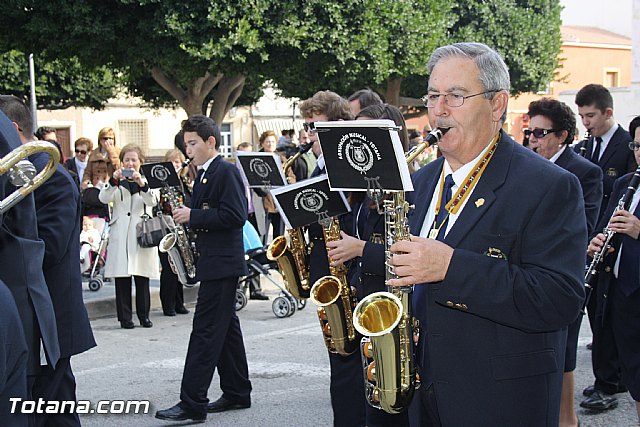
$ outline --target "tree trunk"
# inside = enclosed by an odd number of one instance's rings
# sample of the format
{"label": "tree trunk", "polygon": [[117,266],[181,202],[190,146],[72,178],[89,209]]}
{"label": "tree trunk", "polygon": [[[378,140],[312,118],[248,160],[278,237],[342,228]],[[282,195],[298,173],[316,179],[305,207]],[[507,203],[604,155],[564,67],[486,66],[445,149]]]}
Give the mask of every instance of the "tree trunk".
{"label": "tree trunk", "polygon": [[151,75],[156,82],[178,101],[179,105],[185,110],[188,116],[205,113],[203,109],[204,100],[213,89],[224,77],[223,73],[218,73],[214,76],[207,71],[204,76],[193,79],[185,90],[173,79],[159,67],[155,66],[150,69]]}
{"label": "tree trunk", "polygon": [[244,75],[235,75],[231,76],[224,76],[220,81],[217,86],[209,116],[219,125],[221,125],[226,114],[235,104],[242,92],[246,78]]}
{"label": "tree trunk", "polygon": [[402,81],[402,77],[396,76],[390,76],[387,80],[386,95],[385,93],[386,102],[397,107],[400,107],[400,101],[399,103],[401,85]]}

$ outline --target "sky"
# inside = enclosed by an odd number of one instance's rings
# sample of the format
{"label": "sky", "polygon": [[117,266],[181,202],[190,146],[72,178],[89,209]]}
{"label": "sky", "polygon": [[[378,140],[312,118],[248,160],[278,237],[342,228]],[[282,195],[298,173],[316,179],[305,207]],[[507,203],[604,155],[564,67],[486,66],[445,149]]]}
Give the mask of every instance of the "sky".
{"label": "sky", "polygon": [[631,35],[632,6],[633,0],[561,0],[561,3],[564,8],[561,14],[564,25],[573,25],[592,26],[601,28],[629,37],[633,36]]}

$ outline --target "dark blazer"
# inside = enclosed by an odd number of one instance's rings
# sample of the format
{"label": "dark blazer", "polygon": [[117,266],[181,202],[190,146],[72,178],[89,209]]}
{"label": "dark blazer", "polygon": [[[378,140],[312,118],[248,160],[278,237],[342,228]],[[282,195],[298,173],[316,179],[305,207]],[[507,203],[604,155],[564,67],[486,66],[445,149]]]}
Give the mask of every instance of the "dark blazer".
{"label": "dark blazer", "polygon": [[[443,241],[455,250],[443,282],[418,285],[427,287],[423,299],[414,298],[414,313],[427,319],[420,332],[420,340],[428,339],[428,376],[432,383],[442,424],[454,426],[471,425],[557,425],[563,372],[567,327],[578,315],[584,296],[583,276],[587,236],[582,195],[577,178],[518,144],[502,133],[497,149],[462,212]],[[410,220],[412,234],[419,235],[445,159],[439,158],[413,174],[415,211]]]}
{"label": "dark blazer", "polygon": [[[79,190],[69,174],[62,166],[58,165],[53,175],[42,185],[34,191],[39,236],[45,243],[45,253],[43,267],[45,278],[55,311],[61,353],[61,357],[67,357],[84,352],[96,345],[86,309],[83,302],[82,281],[79,262],[81,211]],[[43,170],[49,157],[44,154],[37,154],[29,157],[38,171]]]}
{"label": "dark blazer", "polygon": [[196,266],[196,279],[200,281],[221,279],[225,277],[242,276],[247,274],[245,261],[242,228],[248,216],[246,199],[242,179],[237,167],[227,162],[219,155],[209,166],[203,177],[201,183],[197,178],[194,184],[193,195],[191,201],[190,225],[197,233],[196,245],[199,256]]}
{"label": "dark blazer", "polygon": [[[42,263],[44,256],[44,243],[38,237],[35,205],[33,195],[29,195],[0,217],[0,279],[5,283],[12,293],[19,312],[29,351],[28,374],[39,373],[40,339],[42,340],[49,363],[54,367],[60,355],[54,310],[42,270]],[[4,157],[9,152],[21,145],[18,135],[8,118],[0,112],[0,156]],[[10,184],[7,174],[0,175],[0,197],[4,198],[16,189]]]}
{"label": "dark blazer", "polygon": [[[637,166],[633,153],[628,147],[628,142],[633,139],[627,131],[617,124],[618,128],[609,142],[598,163],[603,173],[603,198],[601,203],[599,220],[607,207],[612,189],[614,181],[625,174],[634,171]],[[586,142],[586,158],[591,159],[594,143],[594,137],[590,137]],[[573,148],[578,153],[585,144],[582,141]]]}
{"label": "dark blazer", "polygon": [[594,230],[599,217],[603,194],[603,179],[602,170],[596,165],[590,161],[580,156],[572,150],[567,147],[556,161],[555,164],[572,173],[577,177],[580,182],[584,199],[588,235],[591,236]]}
{"label": "dark blazer", "polygon": [[64,161],[64,167],[69,173],[72,179],[76,184],[78,188],[80,188],[81,180],[81,179],[78,175],[78,171],[77,166],[75,162],[75,158],[73,157],[69,158]]}
{"label": "dark blazer", "polygon": [[24,400],[28,398],[26,369],[28,354],[27,346],[24,333],[18,312],[12,295],[4,283],[0,280],[0,417],[3,421],[3,425],[16,427],[29,425],[27,415],[18,410],[16,414],[11,414],[11,403],[9,399],[17,397]]}
{"label": "dark blazer", "polygon": [[[603,267],[599,268],[601,272],[598,276],[598,297],[602,298],[603,306],[603,313],[606,313],[608,309],[608,302],[607,300],[613,276],[612,269],[618,254],[617,249],[620,248],[620,244],[632,239],[629,235],[620,235],[615,234],[612,240],[612,244],[617,250],[606,256],[603,262]],[[633,173],[629,173],[615,181],[608,206],[596,228],[596,232],[599,233],[606,227],[616,208],[619,201],[625,193]],[[603,321],[607,315],[603,315]],[[640,276],[637,281],[640,282]]]}

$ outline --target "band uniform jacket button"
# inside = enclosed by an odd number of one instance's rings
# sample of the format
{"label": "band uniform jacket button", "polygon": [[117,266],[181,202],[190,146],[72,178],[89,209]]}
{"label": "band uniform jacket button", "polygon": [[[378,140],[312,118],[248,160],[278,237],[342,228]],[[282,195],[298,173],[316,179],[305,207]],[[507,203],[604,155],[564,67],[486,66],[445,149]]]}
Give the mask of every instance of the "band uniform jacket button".
{"label": "band uniform jacket button", "polygon": [[446,304],[447,306],[452,307],[454,306],[454,303],[451,301],[447,301]]}
{"label": "band uniform jacket button", "polygon": [[129,212],[128,211],[127,216],[130,216],[132,214]]}
{"label": "band uniform jacket button", "polygon": [[606,273],[610,273],[611,269],[610,265],[609,267],[608,265],[606,268],[605,266],[605,271]]}
{"label": "band uniform jacket button", "polygon": [[461,304],[461,308],[464,310],[467,310],[468,308],[469,307],[465,304]]}

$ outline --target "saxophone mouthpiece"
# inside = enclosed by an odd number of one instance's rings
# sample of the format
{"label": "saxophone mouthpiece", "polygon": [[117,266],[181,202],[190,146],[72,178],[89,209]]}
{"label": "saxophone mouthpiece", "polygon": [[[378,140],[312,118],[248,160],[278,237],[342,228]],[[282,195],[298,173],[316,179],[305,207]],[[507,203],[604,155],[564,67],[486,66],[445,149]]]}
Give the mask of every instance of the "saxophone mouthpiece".
{"label": "saxophone mouthpiece", "polygon": [[430,132],[425,139],[424,142],[427,142],[430,146],[439,142],[440,139],[448,132],[450,128],[446,127],[438,127]]}

